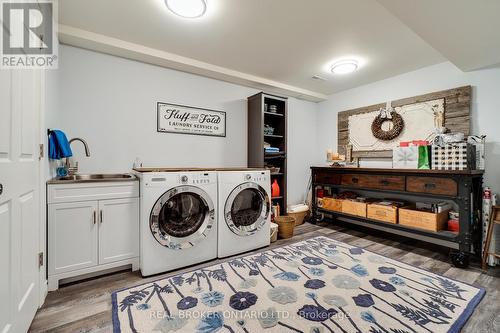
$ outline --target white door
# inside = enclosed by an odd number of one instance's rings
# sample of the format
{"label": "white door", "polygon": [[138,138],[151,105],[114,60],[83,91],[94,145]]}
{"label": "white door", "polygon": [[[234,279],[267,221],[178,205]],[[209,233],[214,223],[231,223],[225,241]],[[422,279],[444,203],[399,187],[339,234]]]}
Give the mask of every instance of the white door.
{"label": "white door", "polygon": [[52,275],[76,270],[96,266],[98,262],[97,250],[98,246],[98,205],[97,201],[90,201],[86,202],[80,202],[53,204],[48,205],[48,264],[49,274]]}
{"label": "white door", "polygon": [[0,332],[26,332],[37,310],[39,300],[39,267],[38,263],[40,211],[39,198],[39,161],[38,144],[40,121],[40,73],[34,70],[4,70],[0,71],[0,182],[2,189],[0,196],[0,298]]}
{"label": "white door", "polygon": [[99,201],[99,264],[106,264],[139,256],[139,198],[104,200]]}

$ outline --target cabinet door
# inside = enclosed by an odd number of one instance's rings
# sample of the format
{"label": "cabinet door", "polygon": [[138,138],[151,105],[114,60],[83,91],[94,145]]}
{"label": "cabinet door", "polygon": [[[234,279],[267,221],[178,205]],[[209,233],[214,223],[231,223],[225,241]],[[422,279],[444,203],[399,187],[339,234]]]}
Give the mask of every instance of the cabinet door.
{"label": "cabinet door", "polygon": [[97,216],[98,205],[97,201],[83,202],[52,204],[49,205],[48,228],[48,252],[49,274],[56,274],[94,266],[98,265],[97,248],[98,233]]}
{"label": "cabinet door", "polygon": [[99,201],[99,264],[105,264],[139,256],[139,202],[138,198],[125,199],[103,200]]}

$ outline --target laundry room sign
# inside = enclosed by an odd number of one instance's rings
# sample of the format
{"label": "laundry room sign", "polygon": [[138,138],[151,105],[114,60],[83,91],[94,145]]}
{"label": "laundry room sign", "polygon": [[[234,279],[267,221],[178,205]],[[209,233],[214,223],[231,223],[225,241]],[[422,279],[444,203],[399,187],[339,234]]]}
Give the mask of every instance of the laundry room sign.
{"label": "laundry room sign", "polygon": [[157,131],[160,132],[184,134],[200,135],[226,137],[226,112],[173,104],[157,102]]}

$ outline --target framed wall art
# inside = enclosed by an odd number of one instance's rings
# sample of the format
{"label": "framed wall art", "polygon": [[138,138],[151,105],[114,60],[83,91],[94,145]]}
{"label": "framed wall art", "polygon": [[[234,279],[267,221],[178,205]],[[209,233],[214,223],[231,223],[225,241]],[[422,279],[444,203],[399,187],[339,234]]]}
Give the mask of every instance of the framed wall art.
{"label": "framed wall art", "polygon": [[[373,122],[379,111],[376,111],[352,115],[348,117],[348,126],[349,142],[353,147],[353,152],[390,151],[392,152],[394,148],[399,146],[399,141],[425,140],[432,141],[435,135],[435,112],[444,112],[444,99],[438,99],[420,103],[410,104],[395,108],[396,115],[400,115],[404,121],[404,126],[401,132],[396,139],[390,140],[385,140],[377,139],[372,133],[371,127]],[[387,122],[382,125],[388,125]]]}
{"label": "framed wall art", "polygon": [[[452,132],[460,132],[467,136],[470,131],[470,114],[472,89],[470,85],[401,99],[393,101],[340,112],[338,114],[338,154],[345,154],[346,145],[352,145],[352,158],[393,158],[393,148],[398,145],[400,141],[411,140],[431,140],[433,136],[433,131],[436,127],[437,115],[439,115],[439,124]],[[404,119],[404,128],[396,138],[388,141],[380,140],[373,135],[371,127],[375,118],[379,115],[381,109],[387,109],[388,105]],[[382,128],[386,131],[391,128]],[[384,126],[390,125],[385,122]]]}
{"label": "framed wall art", "polygon": [[157,132],[182,134],[199,135],[209,136],[226,137],[226,112],[182,105],[157,102]]}

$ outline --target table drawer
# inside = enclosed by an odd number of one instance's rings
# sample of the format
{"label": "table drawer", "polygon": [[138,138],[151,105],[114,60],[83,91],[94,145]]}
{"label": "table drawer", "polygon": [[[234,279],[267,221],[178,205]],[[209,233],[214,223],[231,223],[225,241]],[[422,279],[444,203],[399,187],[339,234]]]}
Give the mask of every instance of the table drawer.
{"label": "table drawer", "polygon": [[456,196],[458,192],[457,184],[455,180],[448,178],[432,177],[428,177],[408,176],[406,182],[406,190],[409,192],[427,193],[431,194],[452,196]]}
{"label": "table drawer", "polygon": [[314,174],[314,180],[312,180],[316,183],[319,183],[335,185],[340,185],[341,181],[341,175],[336,173],[323,172],[319,172]]}
{"label": "table drawer", "polygon": [[343,174],[341,180],[342,185],[358,187],[367,188],[379,189],[386,190],[391,190],[404,191],[405,187],[405,176],[372,175],[353,174]]}

